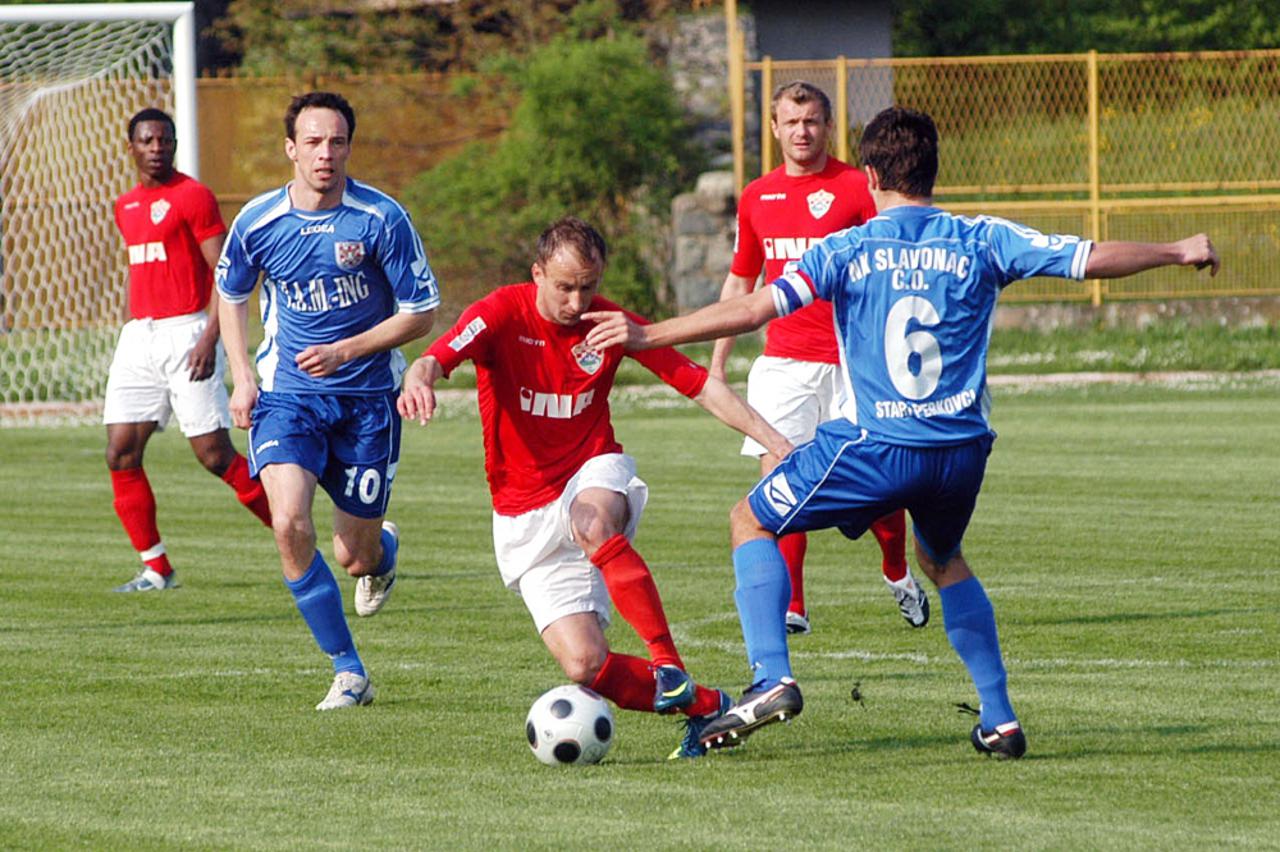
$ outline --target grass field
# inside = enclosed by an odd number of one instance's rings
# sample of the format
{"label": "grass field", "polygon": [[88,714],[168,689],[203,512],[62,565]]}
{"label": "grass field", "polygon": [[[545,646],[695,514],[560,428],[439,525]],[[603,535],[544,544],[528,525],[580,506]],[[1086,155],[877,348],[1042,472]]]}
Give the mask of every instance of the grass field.
{"label": "grass field", "polygon": [[[998,388],[994,421],[1000,433],[965,550],[996,605],[1014,701],[1029,735],[1030,753],[1016,764],[982,760],[966,741],[971,721],[952,706],[976,698],[943,633],[940,614],[921,632],[905,627],[879,578],[874,543],[813,535],[808,584],[815,632],[791,643],[807,709],[793,724],[763,730],[737,751],[682,764],[664,761],[680,733],[671,719],[619,712],[619,741],[599,767],[555,770],[535,762],[523,741],[523,714],[537,694],[563,680],[493,565],[477,420],[462,401],[428,429],[408,428],[392,514],[403,530],[402,583],[385,612],[352,628],[380,694],[373,707],[326,715],[312,711],[332,676],[282,586],[272,544],[222,485],[201,471],[175,429],[153,440],[147,464],[161,504],[161,528],[184,585],[165,595],[112,596],[107,589],[133,575],[136,561],[111,510],[101,428],[4,430],[0,644],[7,693],[0,714],[0,848],[33,848],[891,848],[1280,848],[1280,384],[1241,379],[1196,387]],[[638,544],[654,569],[687,662],[702,679],[738,691],[748,679],[731,594],[725,512],[752,481],[750,463],[736,456],[736,439],[687,404],[619,404],[618,431],[653,490]],[[610,629],[616,648],[640,650],[625,623]]]}

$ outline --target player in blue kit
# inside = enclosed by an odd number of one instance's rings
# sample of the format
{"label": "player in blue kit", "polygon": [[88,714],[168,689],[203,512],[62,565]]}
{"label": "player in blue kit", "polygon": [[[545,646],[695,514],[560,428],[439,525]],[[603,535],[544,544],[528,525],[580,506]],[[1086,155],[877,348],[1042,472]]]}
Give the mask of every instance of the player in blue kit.
{"label": "player in blue kit", "polygon": [[[294,165],[294,180],[248,202],[234,221],[216,270],[223,338],[235,385],[229,406],[236,426],[250,429],[249,463],[267,491],[285,582],[321,650],[332,658],[336,676],[318,711],[370,704],[375,692],[351,638],[337,582],[317,547],[311,509],[318,484],[334,501],[333,544],[337,562],[356,578],[355,610],[361,616],[380,610],[394,586],[399,531],[384,520],[399,454],[401,425],[394,403],[406,361],[396,347],[428,333],[440,295],[421,242],[405,210],[391,197],[345,175],[356,118],[348,102],[336,93],[314,92],[294,98],[285,114],[285,152]],[[258,385],[247,352],[247,301],[263,274],[261,303],[264,339],[257,352]]]}
{"label": "player in blue kit", "polygon": [[734,707],[702,731],[702,744],[712,747],[732,746],[758,727],[799,714],[804,702],[791,670],[784,617],[789,596],[787,572],[775,540],[783,533],[835,527],[851,538],[862,534],[872,521],[900,507],[912,514],[918,563],[939,591],[948,639],[967,667],[982,705],[970,738],[978,752],[1005,758],[1022,757],[1027,743],[1009,698],[992,605],[961,553],[962,538],[974,508],[994,435],[988,421],[986,356],[997,297],[1006,285],[1029,276],[1112,278],[1171,264],[1219,269],[1217,253],[1204,234],[1167,244],[1086,241],[1074,236],[1047,235],[1000,218],[955,216],[930,205],[938,165],[936,128],[928,115],[895,107],[880,113],[866,128],[860,145],[862,161],[879,214],[866,224],[831,235],[805,254],[796,269],[755,292],[656,325],[640,326],[613,312],[584,315],[599,322],[586,342],[597,349],[616,344],[641,349],[746,332],[822,298],[832,302],[848,399],[842,417],[820,426],[814,440],[797,448],[731,511],[737,605],[754,682]]}

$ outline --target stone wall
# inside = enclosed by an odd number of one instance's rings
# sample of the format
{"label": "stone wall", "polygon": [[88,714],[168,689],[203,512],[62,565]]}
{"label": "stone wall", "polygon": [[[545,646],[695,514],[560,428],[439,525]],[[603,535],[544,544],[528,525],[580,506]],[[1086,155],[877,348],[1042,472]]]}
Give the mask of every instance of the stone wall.
{"label": "stone wall", "polygon": [[712,171],[700,175],[694,191],[676,196],[672,203],[673,255],[670,272],[671,286],[670,291],[677,312],[684,313],[717,300],[732,259],[735,231],[736,197],[732,171]]}
{"label": "stone wall", "polygon": [[[705,13],[682,16],[662,31],[654,33],[654,43],[666,54],[666,63],[676,93],[693,125],[695,136],[710,158],[713,168],[732,168],[732,131],[728,87],[728,56],[724,12],[718,8]],[[755,24],[751,14],[740,10],[738,21],[744,33],[748,60],[757,59]],[[748,140],[758,139],[759,118],[750,108],[746,114]],[[754,103],[755,93],[753,88],[747,92],[747,103]]]}

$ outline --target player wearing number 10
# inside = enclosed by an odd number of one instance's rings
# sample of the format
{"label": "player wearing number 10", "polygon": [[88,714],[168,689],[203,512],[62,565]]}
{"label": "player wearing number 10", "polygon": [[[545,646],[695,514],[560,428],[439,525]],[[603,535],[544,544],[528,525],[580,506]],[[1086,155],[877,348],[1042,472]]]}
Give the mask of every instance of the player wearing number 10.
{"label": "player wearing number 10", "polygon": [[[334,502],[334,557],[356,578],[355,610],[370,616],[382,606],[394,586],[398,530],[384,519],[399,454],[400,421],[395,412],[395,394],[406,363],[396,347],[428,333],[440,296],[420,240],[403,208],[387,195],[347,177],[346,168],[356,117],[347,100],[333,93],[315,92],[294,98],[285,114],[285,152],[294,165],[294,181],[249,202],[234,221],[215,274],[222,299],[222,327],[234,382],[230,408],[236,426],[250,429],[250,464],[267,491],[285,582],[319,646],[333,661],[335,680],[319,711],[371,703],[374,691],[352,640],[337,583],[317,547],[311,507],[319,484]],[[246,351],[247,303],[261,273],[265,275],[261,297],[264,337],[257,356],[261,393]]]}
{"label": "player wearing number 10", "polygon": [[1115,278],[1168,264],[1218,268],[1217,254],[1204,234],[1167,244],[1093,242],[1072,236],[1046,235],[1000,218],[955,216],[930,205],[937,168],[937,130],[928,115],[895,107],[878,114],[866,128],[860,145],[863,165],[879,214],[866,224],[830,236],[804,254],[797,268],[756,292],[651,326],[639,326],[611,313],[586,315],[599,322],[586,342],[600,348],[619,343],[638,349],[741,333],[823,298],[833,303],[845,383],[856,403],[856,420],[840,419],[821,425],[814,440],[797,448],[734,508],[731,518],[737,604],[754,681],[740,701],[702,731],[702,743],[711,747],[730,745],[764,724],[799,713],[804,703],[791,671],[784,620],[787,574],[775,538],[785,532],[836,527],[854,537],[887,512],[902,507],[912,515],[919,564],[939,590],[945,633],[970,673],[981,702],[980,719],[970,734],[974,747],[983,754],[1016,759],[1026,751],[1026,740],[1010,701],[991,602],[961,554],[961,542],[975,505],[994,435],[988,422],[986,354],[998,294],[1009,283],[1032,276]]}

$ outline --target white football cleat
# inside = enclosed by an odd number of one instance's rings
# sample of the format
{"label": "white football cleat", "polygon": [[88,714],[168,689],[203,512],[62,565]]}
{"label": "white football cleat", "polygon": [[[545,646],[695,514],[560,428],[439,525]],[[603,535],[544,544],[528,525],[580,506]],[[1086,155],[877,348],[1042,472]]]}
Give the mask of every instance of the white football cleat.
{"label": "white football cleat", "polygon": [[930,612],[929,601],[924,589],[918,585],[911,573],[909,568],[904,578],[895,582],[885,578],[886,582],[893,594],[903,618],[914,628],[924,627],[929,622]]}
{"label": "white football cleat", "polygon": [[374,688],[369,678],[350,672],[340,672],[336,676],[324,700],[316,705],[316,710],[323,711],[353,707],[371,704],[374,699]]}
{"label": "white football cleat", "polygon": [[160,591],[171,589],[177,586],[176,572],[165,577],[150,567],[146,567],[130,581],[114,588],[114,592],[124,593],[135,592]]}
{"label": "white football cleat", "polygon": [[[386,574],[376,576],[370,575],[361,576],[356,583],[354,595],[354,607],[357,615],[365,617],[374,615],[384,606],[392,591],[396,581],[397,568],[394,564]],[[384,521],[381,528],[389,533],[399,544],[399,534],[397,525],[389,521]]]}
{"label": "white football cleat", "polygon": [[786,612],[785,619],[786,633],[794,635],[802,635],[810,633],[812,629],[807,615],[789,610]]}

